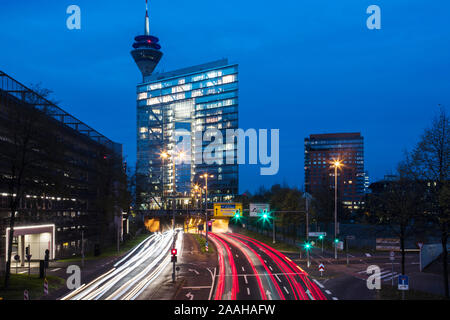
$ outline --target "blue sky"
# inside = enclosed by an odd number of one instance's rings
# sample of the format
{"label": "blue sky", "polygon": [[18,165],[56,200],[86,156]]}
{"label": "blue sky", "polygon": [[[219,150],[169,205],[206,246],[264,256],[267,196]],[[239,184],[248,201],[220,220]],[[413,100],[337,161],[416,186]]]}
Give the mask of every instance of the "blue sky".
{"label": "blue sky", "polygon": [[[373,181],[394,170],[404,151],[413,147],[425,127],[430,123],[438,104],[450,106],[450,26],[448,22],[450,1],[400,0],[381,1],[377,0],[291,0],[279,1],[233,0],[157,1],[150,1],[150,32],[159,37],[164,55],[158,69],[166,71],[227,57],[233,63],[239,63],[240,101],[240,127],[245,128],[280,128],[280,170],[276,176],[259,176],[259,166],[243,166],[240,170],[240,191],[255,190],[261,185],[269,186],[276,182],[303,187],[303,138],[312,133],[341,132],[361,132],[365,139],[365,165]],[[142,78],[129,53],[135,36],[144,31],[145,0],[44,1],[2,1],[0,5],[0,69],[25,84],[38,83],[54,91],[54,97],[61,101],[60,106],[113,140],[122,143],[128,163],[133,164],[136,158],[136,118],[135,85]],[[81,9],[81,30],[67,30],[66,25],[66,7],[76,3]],[[381,30],[368,30],[366,26],[366,8],[373,3],[381,7]]]}

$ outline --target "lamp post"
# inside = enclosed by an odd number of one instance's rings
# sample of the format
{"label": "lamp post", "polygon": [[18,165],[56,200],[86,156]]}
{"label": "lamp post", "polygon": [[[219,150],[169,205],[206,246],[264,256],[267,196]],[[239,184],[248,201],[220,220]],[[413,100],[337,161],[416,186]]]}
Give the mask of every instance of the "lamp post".
{"label": "lamp post", "polygon": [[207,200],[208,194],[208,178],[213,178],[214,176],[207,173],[202,174],[204,175],[200,175],[200,178],[204,178],[205,180],[205,214],[206,220],[205,224],[206,228],[205,237],[205,241],[206,251],[208,251],[208,198]]}
{"label": "lamp post", "polygon": [[162,160],[162,200],[163,208],[165,208],[165,190],[164,177],[165,161],[169,156],[167,152],[163,151],[164,152],[161,152],[160,156]]}
{"label": "lamp post", "polygon": [[[175,173],[176,165],[176,158],[178,155],[178,158],[183,159],[184,154],[185,153],[181,151],[177,153],[175,152],[174,151],[172,155],[169,155],[166,151],[162,151],[161,156],[164,160],[165,159],[170,157],[172,161],[173,165],[173,178],[172,199],[172,220],[173,238],[172,249],[175,249],[175,212],[176,206],[175,202],[176,192],[176,171]],[[172,282],[175,282],[176,269],[175,264],[175,259],[173,259],[173,263]],[[163,189],[163,196],[164,194],[164,187]]]}
{"label": "lamp post", "polygon": [[334,220],[334,225],[335,245],[335,259],[337,259],[337,215],[337,180],[338,182],[337,175],[337,169],[341,166],[341,162],[338,160],[333,163],[334,168],[335,184],[335,201]]}

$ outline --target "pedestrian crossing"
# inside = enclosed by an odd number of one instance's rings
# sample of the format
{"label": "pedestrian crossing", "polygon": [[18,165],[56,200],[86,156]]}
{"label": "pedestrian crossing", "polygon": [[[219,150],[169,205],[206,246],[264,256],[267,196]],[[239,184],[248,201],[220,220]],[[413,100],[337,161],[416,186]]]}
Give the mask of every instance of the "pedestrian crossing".
{"label": "pedestrian crossing", "polygon": [[[380,280],[385,281],[391,281],[399,276],[399,273],[395,272],[396,271],[392,272],[392,270],[380,268]],[[369,276],[367,273],[367,269],[359,271],[357,273],[363,276]],[[365,277],[364,280],[366,279]]]}

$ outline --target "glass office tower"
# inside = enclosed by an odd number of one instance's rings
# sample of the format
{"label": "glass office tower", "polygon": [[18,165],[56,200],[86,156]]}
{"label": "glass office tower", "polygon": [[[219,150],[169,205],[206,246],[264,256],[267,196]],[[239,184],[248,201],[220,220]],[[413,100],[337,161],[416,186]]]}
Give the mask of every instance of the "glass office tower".
{"label": "glass office tower", "polygon": [[305,191],[314,195],[318,193],[333,189],[335,184],[333,162],[337,160],[341,160],[342,166],[338,171],[338,190],[339,198],[343,205],[349,209],[358,209],[363,205],[365,176],[364,165],[364,140],[360,133],[331,133],[327,134],[313,134],[304,140],[305,145],[304,148],[305,156],[304,160],[305,180]]}
{"label": "glass office tower", "polygon": [[[231,201],[238,192],[237,141],[224,147],[222,163],[207,164],[202,161],[196,164],[194,159],[209,143],[199,139],[198,132],[204,133],[208,129],[217,129],[222,132],[225,144],[226,129],[238,129],[238,64],[230,65],[226,59],[163,73],[155,73],[144,77],[144,82],[137,86],[137,173],[146,182],[141,195],[145,200],[142,209],[156,209],[164,207],[165,199],[171,196],[175,188],[178,204],[187,205],[191,196],[191,189],[194,184],[204,185],[204,180],[199,177],[203,172],[215,176],[208,180],[208,201]],[[173,158],[163,159],[160,155],[164,150],[170,154],[182,151],[186,154],[182,162],[177,160],[175,164],[176,176],[173,180]],[[226,164],[225,157],[226,152],[234,152],[234,164]]]}

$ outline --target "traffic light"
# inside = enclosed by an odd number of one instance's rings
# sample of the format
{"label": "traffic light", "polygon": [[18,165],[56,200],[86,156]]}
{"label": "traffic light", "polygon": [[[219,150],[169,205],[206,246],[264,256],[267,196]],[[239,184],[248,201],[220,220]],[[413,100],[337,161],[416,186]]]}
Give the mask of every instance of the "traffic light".
{"label": "traffic light", "polygon": [[323,238],[323,235],[321,235],[317,238],[320,240],[323,240],[324,236]]}
{"label": "traffic light", "polygon": [[27,257],[30,253],[30,248],[28,245],[26,248],[26,255]]}
{"label": "traffic light", "polygon": [[208,232],[212,232],[212,221],[208,221]]}
{"label": "traffic light", "polygon": [[178,249],[174,248],[172,249],[171,250],[171,255],[172,253],[171,262],[177,262],[177,250]]}
{"label": "traffic light", "polygon": [[337,238],[333,241],[337,244],[339,241],[339,239]]}
{"label": "traffic light", "polygon": [[239,209],[236,211],[235,212],[233,216],[233,217],[237,222],[242,216],[240,212],[240,209]]}
{"label": "traffic light", "polygon": [[305,250],[307,251],[311,249],[312,249],[312,244],[309,242],[305,242],[304,247]]}

